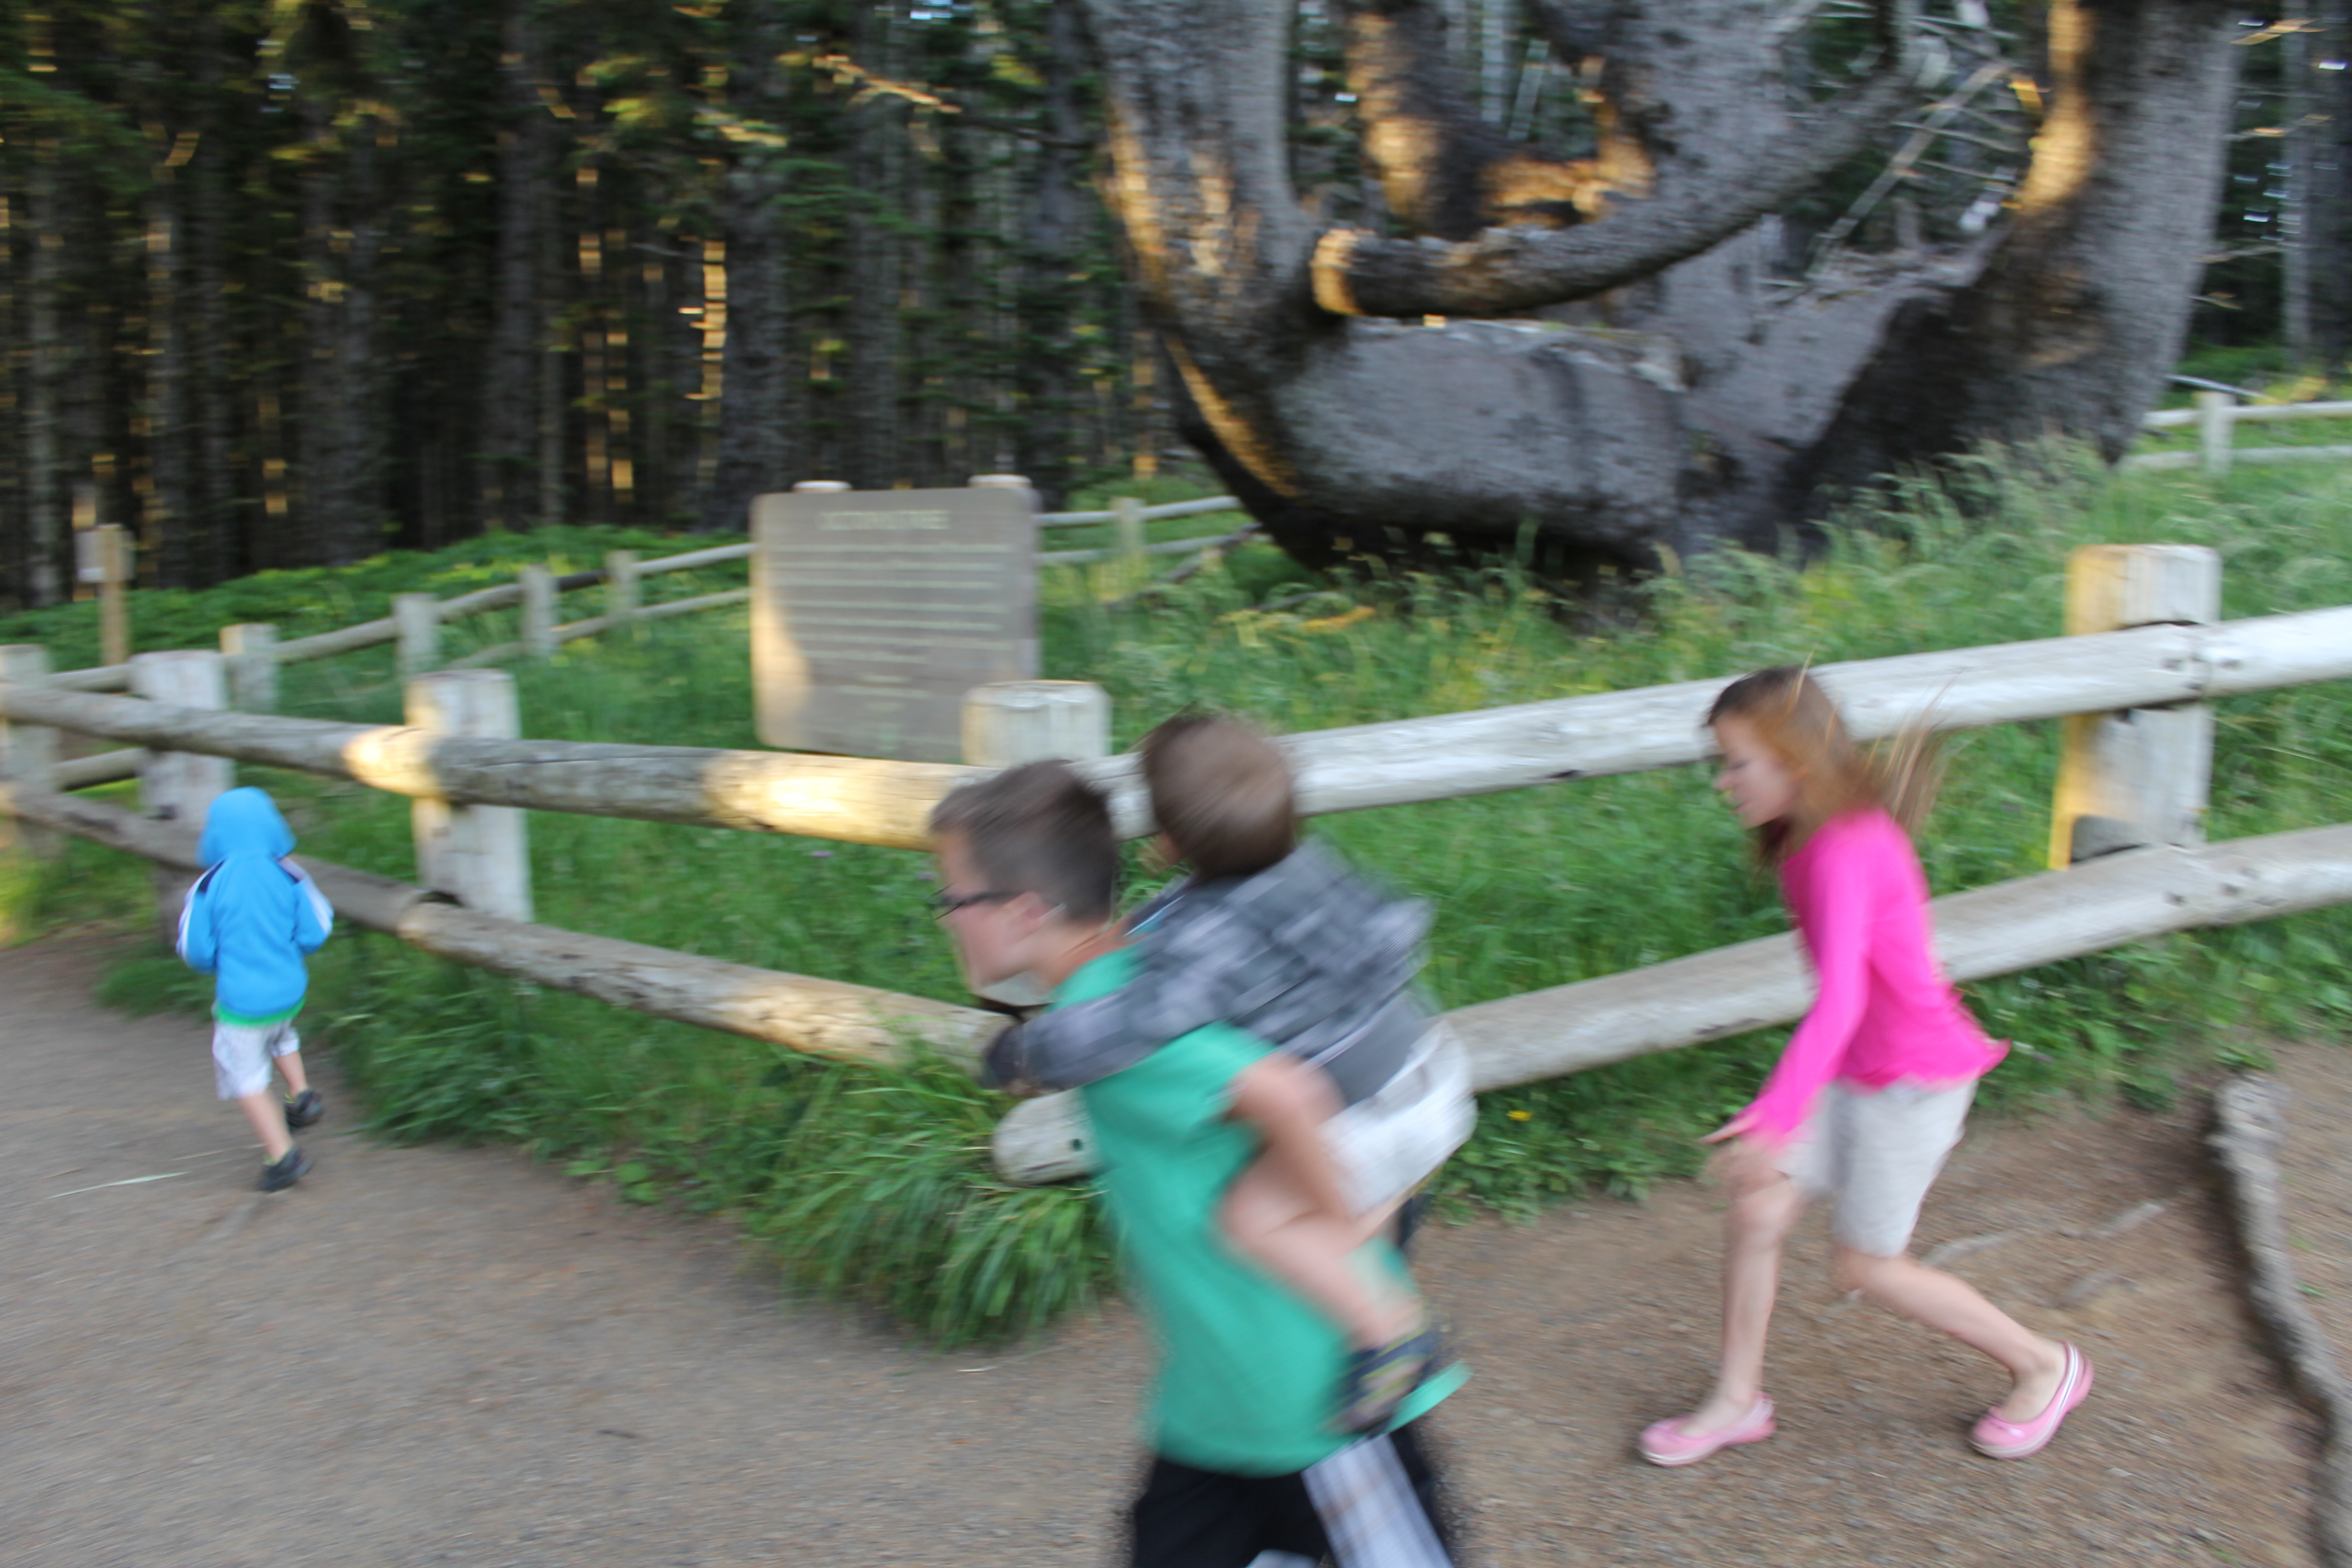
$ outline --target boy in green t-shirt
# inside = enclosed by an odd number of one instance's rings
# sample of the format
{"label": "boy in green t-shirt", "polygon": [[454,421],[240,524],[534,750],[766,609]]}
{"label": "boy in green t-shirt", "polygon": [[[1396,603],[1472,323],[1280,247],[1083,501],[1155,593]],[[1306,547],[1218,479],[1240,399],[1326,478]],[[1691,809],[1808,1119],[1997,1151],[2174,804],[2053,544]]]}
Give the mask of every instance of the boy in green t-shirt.
{"label": "boy in green t-shirt", "polygon": [[[1156,1462],[1132,1512],[1137,1568],[1244,1568],[1264,1552],[1433,1568],[1451,1562],[1431,1499],[1436,1481],[1413,1422],[1461,1383],[1459,1368],[1423,1384],[1399,1411],[1400,1426],[1386,1434],[1350,1441],[1325,1430],[1330,1392],[1349,1353],[1345,1336],[1313,1305],[1224,1244],[1217,1207],[1229,1184],[1266,1143],[1320,1151],[1321,1090],[1307,1068],[1227,1025],[1195,1030],[1083,1090],[1103,1170],[1100,1191],[1129,1274],[1161,1345],[1159,1385],[1147,1423]],[[1042,762],[1010,770],[950,795],[931,820],[942,874],[936,904],[977,987],[1028,974],[1066,1004],[1115,993],[1133,972],[1116,918],[1117,846],[1106,801],[1065,764]],[[1403,1262],[1381,1241],[1358,1254],[1360,1266],[1404,1277]]]}

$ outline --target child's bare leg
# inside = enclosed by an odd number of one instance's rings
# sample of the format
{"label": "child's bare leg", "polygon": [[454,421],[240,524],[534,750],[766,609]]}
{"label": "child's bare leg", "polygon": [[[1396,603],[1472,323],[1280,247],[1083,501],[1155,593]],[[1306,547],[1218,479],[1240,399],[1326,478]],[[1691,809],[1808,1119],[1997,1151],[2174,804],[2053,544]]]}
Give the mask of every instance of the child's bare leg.
{"label": "child's bare leg", "polygon": [[1220,1208],[1221,1227],[1235,1247],[1307,1299],[1343,1328],[1358,1349],[1375,1349],[1411,1331],[1418,1318],[1417,1302],[1402,1289],[1378,1290],[1355,1268],[1351,1256],[1394,1215],[1394,1204],[1365,1215],[1334,1216],[1302,1192],[1275,1158],[1261,1155],[1233,1182]]}
{"label": "child's bare leg", "polygon": [[285,1079],[291,1095],[298,1097],[310,1088],[299,1050],[279,1056],[274,1058],[276,1066]]}
{"label": "child's bare leg", "polygon": [[283,1104],[267,1087],[254,1094],[237,1096],[237,1103],[257,1140],[263,1146],[268,1163],[276,1163],[294,1144],[288,1128]]}
{"label": "child's bare leg", "polygon": [[2003,1365],[2013,1376],[2012,1389],[1999,1409],[2002,1418],[2022,1423],[2042,1415],[2054,1395],[2064,1372],[2064,1350],[2062,1344],[2023,1328],[1959,1278],[1921,1264],[1908,1256],[1877,1257],[1841,1245],[1836,1248],[1836,1276],[1842,1288],[1859,1290],[1876,1302],[1971,1346]]}
{"label": "child's bare leg", "polygon": [[1803,1200],[1791,1181],[1778,1176],[1735,1196],[1727,1216],[1721,1356],[1717,1382],[1708,1399],[1680,1425],[1687,1436],[1703,1436],[1734,1425],[1753,1409],[1761,1393],[1761,1374],[1769,1321],[1775,1306],[1782,1244],[1803,1209]]}

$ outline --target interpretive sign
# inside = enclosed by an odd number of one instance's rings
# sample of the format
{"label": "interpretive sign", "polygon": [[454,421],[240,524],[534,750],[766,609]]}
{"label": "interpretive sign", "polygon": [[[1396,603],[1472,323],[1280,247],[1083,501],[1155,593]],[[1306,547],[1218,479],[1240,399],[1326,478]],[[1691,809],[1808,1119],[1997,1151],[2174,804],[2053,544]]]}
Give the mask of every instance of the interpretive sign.
{"label": "interpretive sign", "polygon": [[961,702],[970,687],[1036,678],[1034,523],[1026,489],[979,489],[771,494],[753,502],[753,657],[759,737],[773,747],[914,761],[961,761]]}

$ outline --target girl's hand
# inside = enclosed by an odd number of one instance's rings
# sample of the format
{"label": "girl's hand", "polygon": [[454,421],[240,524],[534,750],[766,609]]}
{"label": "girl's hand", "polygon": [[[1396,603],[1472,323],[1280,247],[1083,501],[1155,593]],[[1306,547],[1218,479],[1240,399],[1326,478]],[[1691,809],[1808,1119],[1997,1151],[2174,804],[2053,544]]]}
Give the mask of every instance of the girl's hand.
{"label": "girl's hand", "polygon": [[1715,1180],[1740,1194],[1751,1191],[1782,1178],[1778,1163],[1787,1142],[1759,1128],[1751,1111],[1744,1111],[1702,1140],[1705,1143],[1729,1143],[1717,1151],[1709,1163],[1709,1173]]}

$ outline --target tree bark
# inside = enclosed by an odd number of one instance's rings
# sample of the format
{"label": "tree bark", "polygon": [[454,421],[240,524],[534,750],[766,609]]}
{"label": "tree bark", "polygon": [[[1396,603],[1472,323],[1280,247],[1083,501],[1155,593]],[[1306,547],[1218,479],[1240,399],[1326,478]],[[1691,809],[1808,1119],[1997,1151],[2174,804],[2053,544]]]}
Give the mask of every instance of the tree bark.
{"label": "tree bark", "polygon": [[1084,69],[1075,0],[1053,4],[1045,17],[1044,129],[1048,139],[1034,154],[1034,169],[1017,264],[1015,380],[1020,406],[1014,443],[1017,469],[1030,479],[1046,510],[1066,505],[1072,481],[1072,441],[1076,419],[1072,328],[1076,291],[1069,281],[1082,223],[1076,147],[1084,143],[1085,126],[1075,98],[1076,81]]}
{"label": "tree bark", "polygon": [[[849,318],[845,331],[848,345],[847,472],[844,477],[859,489],[887,489],[900,477],[900,333],[901,246],[887,216],[899,195],[905,155],[898,99],[882,94],[850,110],[853,203],[847,227],[850,276]],[[860,5],[854,35],[856,57],[885,77],[898,77],[897,16]]]}
{"label": "tree bark", "polygon": [[151,486],[145,530],[159,585],[189,587],[195,580],[189,469],[187,400],[187,335],[184,327],[183,193],[169,160],[155,173],[148,201],[147,271],[149,275],[146,418]]}
{"label": "tree bark", "polygon": [[1834,491],[1988,442],[2028,443],[2058,432],[2093,444],[2110,462],[2122,456],[2179,356],[2224,165],[2224,136],[2240,53],[2230,46],[2238,11],[2212,0],[2053,0],[2049,15],[2051,86],[2032,164],[2015,196],[2016,218],[1980,276],[1966,288],[1906,305],[1868,369],[1853,382],[1837,419],[1810,466],[1809,489]]}
{"label": "tree bark", "polygon": [[541,69],[533,0],[507,0],[501,25],[500,92],[503,120],[498,140],[498,226],[492,263],[494,300],[481,416],[478,483],[486,527],[529,529],[537,509],[538,369],[547,304],[538,294],[539,252],[547,208],[549,117],[537,93]]}
{"label": "tree bark", "polygon": [[[778,149],[755,141],[737,143],[720,184],[719,206],[728,265],[728,312],[716,476],[703,499],[698,525],[705,531],[748,530],[751,500],[788,484],[787,367],[789,363],[786,246],[780,202],[786,189]],[[784,42],[782,9],[776,0],[758,0],[740,21],[741,36],[729,75],[729,105],[739,120],[755,127],[780,126],[783,120],[782,74],[775,60]]]}
{"label": "tree bark", "polygon": [[27,406],[25,418],[26,456],[24,483],[26,521],[26,593],[34,606],[52,605],[62,599],[65,537],[59,446],[60,390],[68,369],[58,317],[64,239],[58,205],[58,146],[52,137],[37,139],[28,194],[31,259],[29,270]]}
{"label": "tree bark", "polygon": [[[1491,548],[1533,531],[1570,564],[1585,553],[1640,562],[1727,538],[1765,544],[1841,491],[1904,465],[2060,430],[2118,453],[2178,351],[2212,202],[2233,69],[2227,10],[2210,0],[2056,0],[2047,116],[2012,226],[1979,244],[1905,259],[1859,258],[1790,300],[1766,297],[1767,242],[1754,226],[1867,145],[1912,90],[1906,7],[1887,0],[1861,84],[1814,111],[1787,110],[1776,44],[1748,0],[1697,0],[1672,6],[1548,5],[1539,18],[1564,56],[1596,56],[1618,151],[1580,170],[1526,170],[1446,72],[1431,0],[1349,3],[1350,64],[1391,208],[1422,232],[1403,237],[1314,228],[1291,191],[1284,153],[1284,7],[1268,0],[1087,0],[1100,54],[1115,173],[1110,194],[1132,247],[1139,296],[1180,377],[1186,431],[1278,542],[1309,560],[1443,534]],[[1480,320],[1592,298],[1614,331]],[[1537,175],[1574,184],[1565,203],[1526,199]]]}

